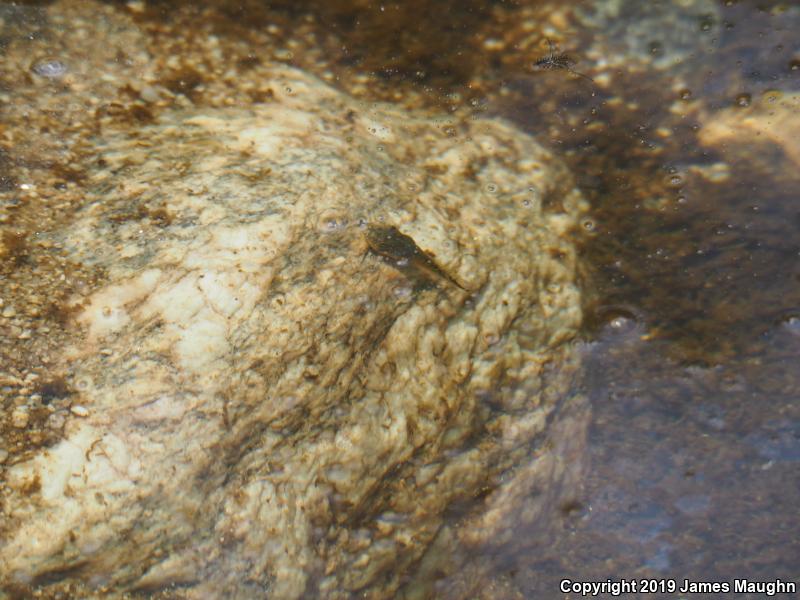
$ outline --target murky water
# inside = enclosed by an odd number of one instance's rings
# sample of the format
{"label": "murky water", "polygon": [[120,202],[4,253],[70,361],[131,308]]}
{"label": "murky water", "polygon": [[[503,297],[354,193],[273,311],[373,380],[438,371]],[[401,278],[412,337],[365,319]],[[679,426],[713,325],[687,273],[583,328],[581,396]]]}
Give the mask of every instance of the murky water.
{"label": "murky water", "polygon": [[[800,6],[766,0],[658,2],[616,1],[563,3],[430,2],[249,2],[232,4],[128,3],[143,26],[157,32],[165,21],[178,30],[210,28],[219,36],[244,39],[238,67],[257,64],[263,53],[311,71],[358,97],[448,109],[467,105],[478,114],[504,117],[541,141],[566,161],[592,209],[575,235],[585,264],[585,328],[579,344],[584,360],[583,384],[593,409],[587,474],[579,491],[562,503],[551,531],[519,529],[515,551],[489,550],[460,557],[481,578],[466,585],[462,574],[430,573],[422,589],[436,597],[535,598],[580,597],[559,589],[561,580],[596,581],[643,578],[730,582],[739,579],[800,582],[800,266],[800,82]],[[37,221],[36,205],[4,207],[18,228],[3,239],[12,252],[3,272],[7,286],[45,260],[32,242]],[[203,104],[204,84],[214,76],[196,65],[180,65],[181,44],[192,39],[175,39],[176,65],[164,83],[188,103]],[[42,35],[46,27],[36,5],[3,3],[4,39]],[[36,75],[56,82],[68,68],[55,53],[33,64]],[[274,26],[275,47],[246,46],[253,31]],[[36,349],[14,348],[4,358],[20,368]],[[61,264],[80,283],[103,275]],[[55,304],[45,312],[56,334],[63,317]],[[60,185],[81,180],[80,172],[57,172]],[[59,381],[49,381],[40,393],[59,395]],[[0,185],[12,190],[19,182],[2,174]],[[141,112],[127,115],[133,124],[150,120]],[[453,510],[452,524],[457,527],[461,512]],[[11,160],[1,152],[0,170]]]}

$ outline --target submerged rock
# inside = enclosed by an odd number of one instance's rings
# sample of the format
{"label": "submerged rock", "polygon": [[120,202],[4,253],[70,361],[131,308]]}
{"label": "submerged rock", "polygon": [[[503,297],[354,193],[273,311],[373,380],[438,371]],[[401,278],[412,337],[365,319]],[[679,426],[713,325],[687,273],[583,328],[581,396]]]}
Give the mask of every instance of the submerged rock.
{"label": "submerged rock", "polygon": [[751,104],[721,110],[707,118],[699,135],[701,142],[711,147],[723,148],[736,159],[749,163],[760,162],[777,165],[787,158],[786,170],[792,170],[792,164],[800,166],[800,144],[797,139],[800,134],[800,125],[797,118],[797,109],[800,104],[800,93],[784,93],[778,90],[769,90]]}
{"label": "submerged rock", "polygon": [[[514,528],[545,518],[578,474],[588,412],[572,383],[578,362],[572,341],[581,320],[574,248],[563,234],[577,221],[582,202],[564,168],[539,145],[504,122],[461,115],[444,118],[358,102],[300,71],[272,64],[268,100],[248,108],[173,108],[134,128],[109,127],[96,137],[81,210],[47,237],[74,262],[105,273],[105,284],[74,299],[73,338],[53,368],[69,382],[71,413],[60,414],[64,437],[53,446],[6,463],[0,560],[0,583],[10,588],[79,585],[90,595],[181,588],[178,597],[272,598],[386,596],[404,588],[409,595],[425,593],[424,573],[457,568],[447,554],[455,547],[515,544]],[[370,248],[370,227],[399,232],[418,264]]]}

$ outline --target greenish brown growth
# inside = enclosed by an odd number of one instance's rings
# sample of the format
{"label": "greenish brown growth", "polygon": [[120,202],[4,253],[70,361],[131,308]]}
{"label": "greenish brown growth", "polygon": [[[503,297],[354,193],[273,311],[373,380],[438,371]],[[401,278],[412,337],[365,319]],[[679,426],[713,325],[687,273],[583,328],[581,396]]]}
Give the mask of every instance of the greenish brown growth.
{"label": "greenish brown growth", "polygon": [[444,280],[464,291],[467,290],[441,269],[426,252],[419,248],[411,237],[404,234],[395,227],[391,226],[371,226],[367,228],[366,238],[370,250],[391,260],[396,268],[407,268],[424,277],[429,283],[438,280]]}

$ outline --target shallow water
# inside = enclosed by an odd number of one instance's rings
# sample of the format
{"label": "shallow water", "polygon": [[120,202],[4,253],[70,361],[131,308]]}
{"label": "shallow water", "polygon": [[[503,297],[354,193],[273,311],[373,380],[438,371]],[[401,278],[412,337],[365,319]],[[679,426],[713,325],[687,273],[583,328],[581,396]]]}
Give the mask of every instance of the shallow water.
{"label": "shallow water", "polygon": [[[217,35],[247,36],[249,30],[280,23],[274,56],[310,70],[358,97],[448,109],[470,105],[476,113],[502,116],[536,137],[566,161],[592,209],[575,236],[585,263],[585,328],[578,344],[584,359],[583,384],[592,406],[587,475],[575,496],[563,502],[552,532],[520,529],[514,551],[490,550],[461,557],[481,578],[462,594],[463,576],[429,574],[429,588],[442,597],[557,598],[561,580],[596,581],[642,578],[730,582],[736,579],[800,581],[800,370],[800,241],[797,199],[800,189],[800,7],[768,1],[618,2],[561,3],[423,2],[368,4],[358,2],[244,3],[237,7],[208,5]],[[172,20],[187,27],[209,26],[209,14],[189,3],[144,3],[137,14],[145,28]],[[38,34],[41,24],[37,6],[5,4],[3,8],[5,39]],[[201,105],[205,72],[186,65],[165,76],[175,93]],[[530,66],[550,52],[546,39],[576,60],[569,68],[535,69]],[[6,238],[17,274],[29,262],[29,234]],[[38,76],[58,79],[64,69],[56,54],[33,66]],[[6,354],[6,361],[26,362],[25,349]],[[238,60],[259,61],[259,47]],[[103,276],[76,269],[77,280]],[[80,173],[59,173],[62,180],[80,179]],[[522,21],[538,23],[534,30],[516,27]],[[453,510],[455,527],[462,512]]]}
{"label": "shallow water", "polygon": [[[511,76],[497,109],[527,129],[548,137],[573,167],[582,190],[594,201],[583,246],[596,294],[588,308],[585,339],[586,379],[594,413],[590,439],[590,466],[581,497],[565,512],[561,534],[542,556],[497,556],[518,597],[555,597],[562,578],[583,581],[640,578],[730,582],[737,578],[796,581],[800,572],[800,469],[800,377],[796,368],[800,343],[797,320],[800,242],[796,201],[799,187],[796,138],[784,144],[765,143],[758,125],[713,144],[704,144],[703,126],[725,112],[746,111],[756,101],[766,105],[764,125],[783,111],[795,126],[800,121],[798,47],[790,32],[800,26],[800,11],[777,3],[729,2],[706,5],[718,12],[704,16],[695,7],[671,15],[664,2],[623,15],[609,28],[622,31],[627,18],[637,20],[651,38],[639,38],[657,59],[672,52],[675,60],[653,61],[629,52],[616,58],[610,85],[592,89],[576,78],[541,89],[541,83]],[[576,33],[578,54],[623,43],[591,25]],[[687,50],[667,47],[677,19],[690,34]],[[697,176],[704,169],[721,169],[723,177]]]}

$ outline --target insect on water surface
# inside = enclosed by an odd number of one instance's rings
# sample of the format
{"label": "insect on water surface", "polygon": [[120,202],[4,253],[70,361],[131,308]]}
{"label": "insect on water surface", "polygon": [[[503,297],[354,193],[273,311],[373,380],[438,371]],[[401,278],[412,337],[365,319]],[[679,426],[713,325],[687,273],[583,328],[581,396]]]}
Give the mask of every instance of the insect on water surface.
{"label": "insect on water surface", "polygon": [[573,69],[576,62],[572,57],[565,53],[558,53],[554,44],[550,39],[546,39],[549,47],[549,51],[547,55],[535,61],[532,65],[532,69],[537,71],[550,70],[564,70],[591,81],[595,81],[592,78]]}

